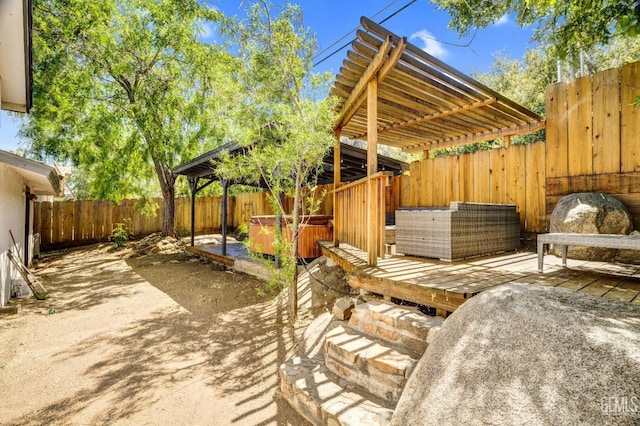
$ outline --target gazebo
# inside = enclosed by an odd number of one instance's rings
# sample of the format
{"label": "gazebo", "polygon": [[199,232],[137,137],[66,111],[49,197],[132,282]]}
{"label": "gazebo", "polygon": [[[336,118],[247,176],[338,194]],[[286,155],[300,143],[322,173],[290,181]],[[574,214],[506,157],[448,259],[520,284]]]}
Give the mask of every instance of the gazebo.
{"label": "gazebo", "polygon": [[[198,192],[205,188],[215,181],[221,182],[223,192],[222,199],[222,255],[226,257],[227,211],[228,189],[232,184],[241,184],[265,188],[262,182],[251,182],[241,179],[232,180],[222,177],[217,171],[217,167],[222,156],[227,153],[232,156],[248,154],[248,149],[239,143],[228,143],[220,147],[205,153],[173,169],[173,174],[186,176],[190,184],[191,198],[191,245],[194,246],[194,236],[195,198]],[[339,148],[335,151],[331,151],[324,157],[322,166],[323,170],[318,177],[317,184],[331,184],[338,168],[338,175],[349,181],[363,179],[367,174],[367,167],[368,155],[367,151],[347,144],[341,143]],[[376,159],[377,168],[383,173],[391,175],[399,175],[408,170],[409,165],[401,161],[377,154]]]}
{"label": "gazebo", "polygon": [[[545,127],[545,120],[541,117],[428,54],[402,37],[397,36],[366,17],[362,17],[360,29],[330,93],[339,98],[337,120],[334,126],[336,141],[342,136],[367,141],[367,176],[362,180],[341,186],[340,167],[335,166],[334,221],[334,245],[344,242],[367,252],[369,265],[376,265],[378,257],[384,256],[384,190],[386,176],[379,172],[376,155],[378,144],[390,145],[411,153],[428,152],[433,149],[452,147],[499,138],[503,138],[507,147],[511,136],[533,132]],[[341,146],[336,143],[334,158],[339,158]],[[366,203],[354,203],[355,199],[365,199]]]}

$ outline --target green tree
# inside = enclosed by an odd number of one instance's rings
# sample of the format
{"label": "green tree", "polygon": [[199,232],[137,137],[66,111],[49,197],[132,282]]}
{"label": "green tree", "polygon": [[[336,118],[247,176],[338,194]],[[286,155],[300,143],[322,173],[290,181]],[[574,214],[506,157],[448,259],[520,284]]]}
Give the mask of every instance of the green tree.
{"label": "green tree", "polygon": [[[247,19],[240,24],[238,35],[240,55],[243,65],[238,75],[244,97],[238,108],[239,120],[243,125],[237,137],[247,148],[250,154],[230,159],[224,171],[266,184],[277,211],[282,214],[291,214],[290,227],[292,234],[292,240],[282,257],[285,282],[288,286],[291,316],[295,319],[297,307],[297,251],[300,214],[305,208],[304,189],[314,184],[316,176],[321,167],[324,154],[333,146],[332,125],[335,119],[334,100],[325,96],[330,79],[329,74],[319,75],[312,73],[312,59],[316,42],[310,31],[303,26],[301,9],[297,6],[289,5],[272,17],[272,7],[267,1],[259,1],[252,4],[247,11]],[[292,212],[286,211],[281,202],[281,195],[287,195],[293,198]]]}
{"label": "green tree", "polygon": [[34,108],[22,135],[30,140],[32,153],[70,161],[90,175],[89,188],[100,198],[116,201],[133,193],[144,195],[151,179],[156,181],[164,199],[164,234],[174,235],[174,212],[175,178],[171,169],[200,151],[220,145],[225,139],[226,102],[233,102],[233,80],[234,60],[223,46],[202,43],[198,39],[203,23],[208,22],[224,27],[227,23],[221,13],[201,5],[197,0],[107,0],[96,2],[80,0],[35,0],[33,33],[34,47]]}
{"label": "green tree", "polygon": [[466,35],[473,29],[484,28],[500,19],[504,14],[514,14],[517,23],[521,26],[537,24],[537,28],[533,39],[551,47],[554,55],[565,58],[580,50],[588,50],[602,44],[608,44],[614,35],[633,36],[640,35],[640,2],[632,0],[517,0],[513,1],[491,0],[435,0],[440,8],[448,12],[451,17],[449,27],[462,35]]}
{"label": "green tree", "polygon": [[640,61],[640,35],[633,37],[619,37],[612,40],[608,45],[596,47],[593,51],[588,53],[588,62],[594,72],[604,70],[611,68],[619,68],[627,64]]}

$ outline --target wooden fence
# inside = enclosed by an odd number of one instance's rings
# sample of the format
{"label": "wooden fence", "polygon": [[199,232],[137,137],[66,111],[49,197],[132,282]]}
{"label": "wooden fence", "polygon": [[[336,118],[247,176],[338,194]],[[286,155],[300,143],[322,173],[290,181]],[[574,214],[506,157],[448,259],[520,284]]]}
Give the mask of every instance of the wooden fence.
{"label": "wooden fence", "polygon": [[591,77],[582,77],[567,83],[560,83],[547,87],[546,94],[547,129],[546,134],[546,213],[548,218],[559,199],[565,195],[577,192],[601,192],[609,194],[623,202],[633,217],[635,229],[640,229],[640,109],[633,106],[636,96],[640,95],[640,61],[617,69],[606,70]]}
{"label": "wooden fence", "polygon": [[545,232],[545,143],[539,142],[526,145],[513,145],[508,148],[502,148],[443,158],[429,159],[411,164],[410,175],[402,177],[400,184],[400,195],[399,204],[403,207],[448,207],[451,201],[498,203],[516,204],[520,212],[521,229],[526,232]]}
{"label": "wooden fence", "polygon": [[[108,240],[116,223],[125,223],[128,230],[134,237],[139,237],[162,230],[163,212],[164,202],[162,198],[152,200],[157,206],[155,215],[150,216],[139,213],[136,209],[137,200],[124,200],[119,204],[113,205],[107,201],[85,200],[34,203],[34,231],[40,234],[42,249],[87,244]],[[227,225],[232,229],[243,223],[248,223],[251,216],[273,214],[266,192],[228,196]],[[222,197],[204,196],[195,199],[195,230],[197,234],[220,232],[222,220]],[[180,197],[175,199],[175,220],[176,232],[180,235],[188,235],[191,227],[191,199],[187,197]],[[332,214],[332,196],[328,191],[332,191],[332,185],[318,187],[309,195],[321,201],[318,214]],[[285,199],[285,208],[290,210],[293,203],[292,199]],[[323,192],[327,195],[322,198]]]}

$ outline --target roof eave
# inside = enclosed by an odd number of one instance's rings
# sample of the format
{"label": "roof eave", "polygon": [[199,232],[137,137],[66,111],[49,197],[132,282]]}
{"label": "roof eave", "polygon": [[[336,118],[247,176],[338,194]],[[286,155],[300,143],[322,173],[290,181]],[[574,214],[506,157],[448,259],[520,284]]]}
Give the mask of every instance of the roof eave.
{"label": "roof eave", "polygon": [[62,178],[54,167],[10,153],[6,151],[0,150],[0,162],[8,165],[21,175],[29,187],[32,193],[38,195],[59,195],[62,191]]}

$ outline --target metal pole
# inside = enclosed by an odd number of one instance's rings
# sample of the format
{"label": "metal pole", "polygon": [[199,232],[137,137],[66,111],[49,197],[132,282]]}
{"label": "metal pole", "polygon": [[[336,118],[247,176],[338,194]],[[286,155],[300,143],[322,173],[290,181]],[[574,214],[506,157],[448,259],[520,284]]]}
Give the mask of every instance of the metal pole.
{"label": "metal pole", "polygon": [[222,255],[226,257],[227,251],[227,216],[228,194],[228,189],[229,183],[225,178],[221,180],[223,194],[222,197],[222,218],[221,222],[222,238]]}
{"label": "metal pole", "polygon": [[195,198],[197,191],[197,186],[199,178],[189,178],[190,187],[191,193],[191,246],[194,247],[195,231]]}

